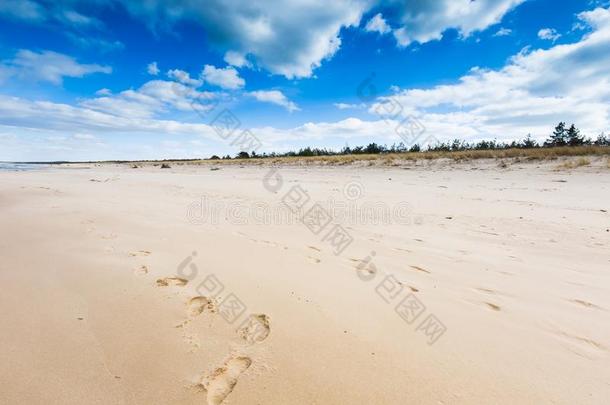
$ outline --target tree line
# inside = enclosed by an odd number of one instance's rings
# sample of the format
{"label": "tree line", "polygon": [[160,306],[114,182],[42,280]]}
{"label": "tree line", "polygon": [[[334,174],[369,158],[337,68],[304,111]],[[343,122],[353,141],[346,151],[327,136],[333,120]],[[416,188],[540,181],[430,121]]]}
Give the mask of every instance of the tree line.
{"label": "tree line", "polygon": [[[610,146],[610,137],[602,133],[594,140],[581,135],[580,131],[573,123],[568,128],[565,122],[560,122],[554,129],[551,135],[542,144],[535,140],[529,134],[522,140],[508,143],[495,140],[487,141],[487,140],[471,143],[458,139],[446,142],[441,142],[423,147],[418,144],[407,146],[402,142],[388,146],[370,142],[367,146],[344,147],[339,151],[327,148],[314,148],[310,147],[302,148],[297,151],[290,151],[282,153],[264,153],[258,154],[254,151],[250,153],[243,151],[238,153],[234,158],[264,158],[287,157],[304,157],[373,154],[399,153],[429,151],[446,152],[455,151],[478,150],[523,149],[594,145],[601,146]],[[226,155],[222,159],[232,159],[230,155]],[[221,159],[217,154],[210,159]]]}

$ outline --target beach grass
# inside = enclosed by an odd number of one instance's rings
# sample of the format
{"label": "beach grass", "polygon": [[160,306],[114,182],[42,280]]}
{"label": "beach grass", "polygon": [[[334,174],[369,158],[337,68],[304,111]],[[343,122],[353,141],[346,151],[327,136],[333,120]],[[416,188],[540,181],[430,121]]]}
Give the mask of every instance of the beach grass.
{"label": "beach grass", "polygon": [[[535,161],[547,161],[567,157],[600,157],[605,156],[610,159],[610,147],[602,146],[577,146],[573,147],[538,148],[524,149],[515,148],[509,149],[481,150],[447,151],[434,151],[376,154],[338,155],[331,156],[285,157],[252,158],[246,159],[235,158],[231,159],[207,159],[183,161],[175,160],[169,160],[164,162],[179,165],[278,165],[321,165],[338,166],[358,164],[365,165],[397,166],[408,162],[427,161],[443,159],[459,162],[482,159],[506,159],[505,164],[512,162]],[[565,162],[570,166],[579,167],[587,165],[584,160],[578,160],[574,162]]]}

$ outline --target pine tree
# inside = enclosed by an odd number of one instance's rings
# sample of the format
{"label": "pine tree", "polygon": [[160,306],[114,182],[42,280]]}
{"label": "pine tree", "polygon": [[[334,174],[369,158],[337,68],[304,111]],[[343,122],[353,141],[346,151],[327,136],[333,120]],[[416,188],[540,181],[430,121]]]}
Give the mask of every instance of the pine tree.
{"label": "pine tree", "polygon": [[602,132],[598,137],[594,143],[598,146],[610,146],[610,137],[608,137]]}
{"label": "pine tree", "polygon": [[538,144],[532,137],[531,134],[528,134],[526,138],[521,142],[521,146],[520,147],[528,149],[531,148],[535,148],[539,145]]}
{"label": "pine tree", "polygon": [[566,141],[568,145],[573,146],[579,146],[584,144],[584,137],[580,136],[580,131],[576,128],[574,124],[572,124],[568,130],[566,134]]}
{"label": "pine tree", "polygon": [[567,144],[566,140],[567,136],[565,126],[565,122],[560,122],[555,128],[550,138],[545,142],[545,146],[564,146]]}

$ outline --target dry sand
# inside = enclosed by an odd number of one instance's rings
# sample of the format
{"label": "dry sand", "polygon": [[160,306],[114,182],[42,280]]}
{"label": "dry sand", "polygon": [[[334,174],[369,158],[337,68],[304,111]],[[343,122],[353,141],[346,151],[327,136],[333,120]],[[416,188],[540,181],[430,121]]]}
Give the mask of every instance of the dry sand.
{"label": "dry sand", "polygon": [[[480,404],[606,404],[610,396],[610,172],[603,166],[556,172],[553,165],[522,164],[503,169],[482,161],[454,167],[370,168],[279,168],[282,183],[262,182],[270,168],[258,167],[196,167],[132,169],[128,166],[72,167],[18,173],[0,172],[0,323],[0,404]],[[281,202],[295,185],[311,197],[305,208],[329,199],[350,209],[396,210],[389,220],[359,219],[333,212],[330,224],[316,235],[296,219],[282,215]],[[325,235],[334,224],[341,224],[354,241],[339,255]],[[197,207],[202,200],[217,207],[212,218],[204,218]],[[259,214],[266,206],[279,215],[264,222]]]}

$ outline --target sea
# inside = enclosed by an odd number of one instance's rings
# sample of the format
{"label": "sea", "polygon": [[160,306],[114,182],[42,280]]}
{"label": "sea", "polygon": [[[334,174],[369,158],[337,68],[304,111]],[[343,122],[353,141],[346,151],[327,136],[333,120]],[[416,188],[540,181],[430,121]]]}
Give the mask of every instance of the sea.
{"label": "sea", "polygon": [[42,164],[21,163],[5,162],[0,162],[0,171],[22,171],[37,170],[44,169],[50,165]]}

